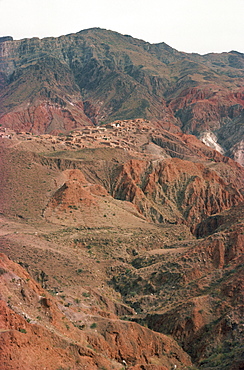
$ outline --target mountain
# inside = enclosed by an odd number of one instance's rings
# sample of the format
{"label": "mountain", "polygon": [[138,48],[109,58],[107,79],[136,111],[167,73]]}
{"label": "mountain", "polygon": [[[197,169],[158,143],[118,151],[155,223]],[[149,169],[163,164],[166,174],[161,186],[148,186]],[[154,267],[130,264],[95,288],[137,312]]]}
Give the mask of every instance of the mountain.
{"label": "mountain", "polygon": [[121,119],[131,119],[142,118],[157,122],[162,128],[176,132],[188,133],[203,137],[212,133],[211,145],[218,149],[220,145],[225,153],[243,164],[243,155],[244,55],[235,51],[229,53],[200,55],[179,52],[164,43],[152,44],[124,35],[98,28],[94,28],[57,38],[46,38],[41,40],[37,38],[14,41],[9,37],[0,39],[0,83],[1,89],[0,122],[1,126],[36,133],[54,133],[65,132],[85,126],[99,125]]}

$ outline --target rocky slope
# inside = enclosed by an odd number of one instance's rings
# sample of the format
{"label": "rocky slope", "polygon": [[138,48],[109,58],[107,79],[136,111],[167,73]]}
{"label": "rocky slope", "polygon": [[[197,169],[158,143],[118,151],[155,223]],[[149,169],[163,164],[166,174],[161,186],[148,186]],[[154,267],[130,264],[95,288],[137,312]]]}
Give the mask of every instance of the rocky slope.
{"label": "rocky slope", "polygon": [[[10,261],[5,255],[1,254],[0,266],[1,301],[0,299],[1,319],[0,341],[1,365],[2,370],[9,369],[60,369],[68,368],[77,369],[99,369],[103,368],[112,369],[121,369],[125,363],[127,368],[134,370],[143,368],[148,369],[163,370],[167,369],[175,364],[182,368],[182,364],[190,365],[191,361],[188,355],[182,351],[175,341],[166,336],[141,327],[135,323],[122,322],[114,315],[113,319],[98,317],[94,318],[97,323],[89,326],[80,324],[75,326],[73,322],[65,317],[63,312],[58,306],[58,302],[36,283],[22,267]],[[83,320],[87,316],[84,311]],[[126,341],[123,334],[126,333]],[[145,342],[144,346],[140,345]]]}
{"label": "rocky slope", "polygon": [[182,53],[163,43],[153,45],[126,35],[121,35],[115,32],[94,28],[58,38],[48,38],[41,40],[37,38],[15,41],[10,38],[2,38],[0,43],[1,83],[1,96],[0,123],[4,126],[36,133],[67,131],[85,125],[99,124],[103,122],[110,122],[116,119],[129,119],[140,118],[156,120],[163,128],[177,130],[197,135],[207,132],[214,132],[220,145],[227,154],[235,158],[239,163],[243,163],[242,146],[240,132],[243,122],[243,77],[244,55],[233,50],[229,53],[202,55]]}
{"label": "rocky slope", "polygon": [[[202,240],[192,242],[192,247],[188,249],[181,248],[177,250],[177,243],[170,248],[176,248],[176,253],[171,253],[171,258],[159,250],[135,257],[129,272],[120,271],[119,275],[113,277],[113,284],[123,294],[125,302],[135,308],[139,314],[135,320],[159,332],[171,334],[190,355],[194,363],[198,363],[199,369],[239,369],[243,368],[242,351],[238,344],[243,336],[243,248],[244,244],[243,233],[243,207],[235,207],[234,212],[228,211],[218,215],[222,220],[222,225],[212,227],[212,217],[204,221],[205,226],[212,235]],[[187,246],[186,242],[180,245]]]}
{"label": "rocky slope", "polygon": [[[186,222],[194,230],[195,226],[208,216],[214,214],[238,204],[243,200],[242,194],[238,192],[237,187],[231,186],[229,182],[225,182],[213,168],[201,164],[197,164],[174,158],[176,159],[168,159],[154,164],[143,161],[131,161],[123,165],[119,174],[114,183],[113,195],[119,199],[128,200],[135,204],[141,213],[154,222],[161,222],[177,223]],[[237,168],[237,174],[233,182],[239,183],[238,170]],[[242,170],[240,174],[243,179]]]}

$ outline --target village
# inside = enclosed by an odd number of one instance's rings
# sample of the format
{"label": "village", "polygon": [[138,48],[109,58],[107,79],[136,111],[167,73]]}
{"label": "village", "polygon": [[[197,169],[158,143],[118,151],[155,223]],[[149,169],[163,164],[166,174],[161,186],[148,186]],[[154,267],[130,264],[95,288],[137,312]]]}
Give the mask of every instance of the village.
{"label": "village", "polygon": [[134,120],[120,120],[100,126],[89,127],[87,126],[81,129],[77,129],[72,131],[67,134],[61,133],[58,135],[46,134],[36,135],[32,133],[24,132],[16,132],[8,128],[4,128],[0,127],[0,139],[13,139],[23,141],[33,141],[37,143],[47,143],[52,144],[52,150],[74,150],[86,148],[106,147],[115,148],[119,148],[128,151],[138,151],[138,148],[144,144],[148,143],[148,139],[152,134],[156,135],[160,133],[160,130],[156,129],[148,120],[140,119],[136,119]]}

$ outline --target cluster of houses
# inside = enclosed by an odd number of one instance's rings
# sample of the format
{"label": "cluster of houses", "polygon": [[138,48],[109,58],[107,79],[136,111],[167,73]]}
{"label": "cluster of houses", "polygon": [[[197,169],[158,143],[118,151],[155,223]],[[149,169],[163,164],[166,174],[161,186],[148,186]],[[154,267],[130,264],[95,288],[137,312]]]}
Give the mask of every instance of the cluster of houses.
{"label": "cluster of houses", "polygon": [[12,130],[7,128],[4,128],[0,127],[0,138],[5,139],[12,139],[12,138],[15,134],[16,133]]}
{"label": "cluster of houses", "polygon": [[90,127],[85,127],[81,129],[73,131],[67,135],[61,134],[57,136],[49,134],[33,135],[29,133],[19,132],[17,133],[11,130],[5,128],[0,130],[0,138],[7,138],[11,139],[13,136],[21,140],[33,140],[37,142],[49,142],[54,145],[54,150],[57,143],[65,149],[76,149],[102,146],[116,148],[122,148],[126,150],[133,150],[136,134],[145,134],[156,133],[156,131],[150,124],[150,122],[142,119],[136,119],[134,120],[119,120],[102,126]]}

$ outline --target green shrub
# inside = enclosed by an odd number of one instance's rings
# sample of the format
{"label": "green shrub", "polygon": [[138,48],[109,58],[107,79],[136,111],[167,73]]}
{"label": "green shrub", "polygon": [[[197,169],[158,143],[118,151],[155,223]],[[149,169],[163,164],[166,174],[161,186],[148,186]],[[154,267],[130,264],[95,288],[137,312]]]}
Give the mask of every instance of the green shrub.
{"label": "green shrub", "polygon": [[27,333],[25,329],[21,328],[19,328],[19,331],[22,333]]}

